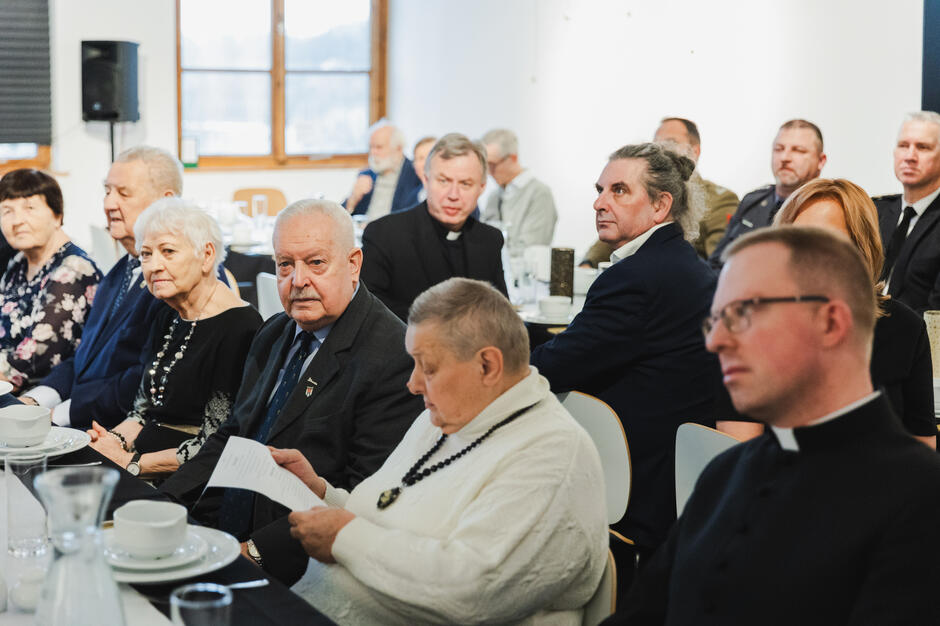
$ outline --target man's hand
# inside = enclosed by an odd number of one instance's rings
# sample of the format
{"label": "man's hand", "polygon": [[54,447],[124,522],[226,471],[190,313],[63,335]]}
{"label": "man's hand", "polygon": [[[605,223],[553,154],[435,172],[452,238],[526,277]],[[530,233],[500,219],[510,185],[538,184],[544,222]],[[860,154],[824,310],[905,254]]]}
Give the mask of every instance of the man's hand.
{"label": "man's hand", "polygon": [[373,182],[371,177],[363,174],[357,177],[352,190],[351,195],[358,202],[361,198],[372,190],[373,186]]}
{"label": "man's hand", "polygon": [[290,535],[300,541],[308,555],[324,563],[335,563],[332,553],[332,546],[339,531],[356,516],[350,512],[340,508],[315,507],[307,511],[290,513],[288,520],[291,525]]}
{"label": "man's hand", "polygon": [[279,466],[283,467],[300,478],[316,495],[322,499],[325,497],[326,487],[326,482],[316,474],[312,466],[299,450],[293,449],[279,449],[268,446],[274,460]]}
{"label": "man's hand", "polygon": [[17,398],[23,403],[31,405],[38,406],[38,402],[30,396],[26,395],[22,395]]}

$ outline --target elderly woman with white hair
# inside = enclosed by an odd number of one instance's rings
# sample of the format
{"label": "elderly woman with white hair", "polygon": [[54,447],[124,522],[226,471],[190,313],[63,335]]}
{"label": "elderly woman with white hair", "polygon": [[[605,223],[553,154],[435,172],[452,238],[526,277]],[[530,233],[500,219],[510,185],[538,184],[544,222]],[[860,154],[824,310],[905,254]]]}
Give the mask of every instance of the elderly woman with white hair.
{"label": "elderly woman with white hair", "polygon": [[552,395],[547,380],[528,364],[528,338],[525,327],[505,297],[486,282],[454,277],[425,291],[411,305],[405,346],[415,363],[408,390],[423,396],[426,407],[382,467],[349,492],[335,488],[317,475],[307,460],[296,450],[271,450],[276,462],[291,471],[330,506],[290,513],[291,533],[311,556],[305,576],[292,588],[332,620],[353,624],[474,623],[581,624],[581,610],[596,590],[605,567],[608,541],[603,477],[597,452],[590,438]]}
{"label": "elderly woman with white hair", "polygon": [[109,431],[93,421],[91,446],[133,474],[156,479],[174,471],[195,454],[208,437],[228,418],[252,338],[262,322],[259,314],[218,280],[218,268],[225,254],[218,224],[201,209],[180,198],[166,198],[151,205],[137,219],[134,232],[144,278],[150,293],[170,306],[156,317],[151,337],[149,354],[134,405],[126,419]]}

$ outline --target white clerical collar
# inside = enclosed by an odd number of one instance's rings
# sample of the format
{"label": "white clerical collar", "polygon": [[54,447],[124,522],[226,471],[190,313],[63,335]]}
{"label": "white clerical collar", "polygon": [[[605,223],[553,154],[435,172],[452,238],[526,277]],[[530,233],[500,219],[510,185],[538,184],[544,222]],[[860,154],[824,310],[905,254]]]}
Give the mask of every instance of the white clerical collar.
{"label": "white clerical collar", "polygon": [[[876,391],[835,411],[821,417],[799,428],[809,428],[817,426],[842,416],[860,407],[876,398],[880,393],[880,391]],[[799,446],[794,435],[794,429],[790,428],[781,428],[774,426],[770,426],[782,448],[789,451],[798,452]]]}
{"label": "white clerical collar", "polygon": [[446,239],[449,241],[454,241],[460,238],[462,231],[448,231],[446,235]]}
{"label": "white clerical collar", "polygon": [[922,216],[928,207],[940,194],[940,186],[929,195],[928,195],[913,203],[908,204],[904,199],[903,194],[902,195],[901,205],[902,211],[907,206],[911,206],[914,210],[918,217]]}
{"label": "white clerical collar", "polygon": [[636,253],[639,249],[652,235],[655,231],[673,222],[669,221],[654,226],[645,232],[623,245],[612,253],[610,259],[611,263],[616,263]]}

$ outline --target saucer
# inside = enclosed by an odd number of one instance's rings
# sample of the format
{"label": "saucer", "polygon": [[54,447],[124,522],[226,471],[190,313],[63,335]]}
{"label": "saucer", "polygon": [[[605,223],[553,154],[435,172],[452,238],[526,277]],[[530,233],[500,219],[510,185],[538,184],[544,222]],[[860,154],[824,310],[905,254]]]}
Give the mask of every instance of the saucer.
{"label": "saucer", "polygon": [[547,316],[540,314],[535,314],[528,316],[527,321],[531,323],[551,325],[568,325],[572,319],[570,315],[554,316]]}
{"label": "saucer", "polygon": [[10,393],[13,389],[13,385],[7,381],[0,381],[0,395],[6,394]]}
{"label": "saucer", "polygon": [[209,546],[205,539],[193,531],[193,527],[188,527],[186,536],[182,545],[171,554],[167,556],[158,558],[142,558],[136,557],[121,549],[114,544],[114,529],[110,528],[103,531],[103,535],[105,547],[105,558],[111,566],[126,570],[149,571],[161,570],[179,567],[186,565],[202,557],[208,552]]}
{"label": "saucer", "polygon": [[52,426],[46,438],[42,443],[32,446],[21,447],[5,446],[0,446],[0,459],[8,454],[24,452],[37,453],[44,453],[50,456],[60,456],[81,449],[90,443],[90,437],[86,432],[75,429]]}
{"label": "saucer", "polygon": [[201,557],[185,565],[165,569],[136,571],[112,567],[113,578],[116,582],[133,583],[161,583],[182,580],[202,575],[224,567],[238,558],[241,552],[239,542],[232,536],[225,532],[205,527],[190,525],[188,529],[188,534],[196,535],[205,541],[208,547],[206,553]]}

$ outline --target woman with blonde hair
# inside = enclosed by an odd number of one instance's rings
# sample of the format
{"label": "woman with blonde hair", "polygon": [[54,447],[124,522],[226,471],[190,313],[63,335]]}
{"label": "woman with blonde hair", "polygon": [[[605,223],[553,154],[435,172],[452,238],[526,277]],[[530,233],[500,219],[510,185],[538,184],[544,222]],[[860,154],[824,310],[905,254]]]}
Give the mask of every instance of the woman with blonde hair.
{"label": "woman with blonde hair", "polygon": [[934,413],[932,371],[929,342],[924,321],[910,308],[884,294],[884,283],[878,280],[885,260],[879,231],[877,210],[869,196],[862,188],[847,180],[817,178],[802,186],[788,198],[775,219],[774,226],[790,224],[821,227],[847,236],[858,249],[869,268],[873,287],[879,299],[879,316],[875,328],[870,369],[874,387],[882,389],[909,432],[932,448],[936,447],[937,428]]}

